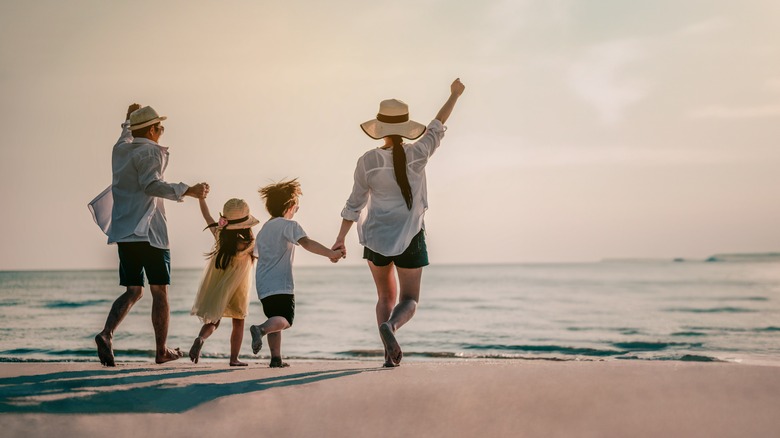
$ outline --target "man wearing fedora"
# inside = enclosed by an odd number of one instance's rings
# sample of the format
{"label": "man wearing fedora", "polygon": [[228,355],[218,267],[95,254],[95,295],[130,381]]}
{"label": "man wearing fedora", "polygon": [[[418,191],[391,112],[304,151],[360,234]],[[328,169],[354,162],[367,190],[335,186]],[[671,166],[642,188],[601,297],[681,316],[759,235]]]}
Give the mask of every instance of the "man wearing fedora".
{"label": "man wearing fedora", "polygon": [[132,307],[143,296],[144,272],[148,280],[153,301],[152,308],[152,319],[156,343],[156,363],[163,363],[180,358],[183,354],[177,349],[171,349],[166,346],[169,318],[169,307],[167,293],[170,282],[170,255],[164,204],[164,199],[183,201],[184,197],[205,198],[209,190],[208,184],[202,183],[191,186],[181,183],[168,183],[162,178],[168,163],[168,148],[157,144],[165,128],[160,124],[168,117],[160,116],[150,105],[142,108],[137,104],[131,104],[128,109],[126,120],[122,125],[122,133],[112,152],[112,166],[113,176],[111,190],[113,201],[110,227],[108,231],[108,243],[117,243],[120,262],[120,284],[127,289],[113,304],[102,332],[95,337],[99,359],[104,366],[115,366],[112,344],[113,333]]}

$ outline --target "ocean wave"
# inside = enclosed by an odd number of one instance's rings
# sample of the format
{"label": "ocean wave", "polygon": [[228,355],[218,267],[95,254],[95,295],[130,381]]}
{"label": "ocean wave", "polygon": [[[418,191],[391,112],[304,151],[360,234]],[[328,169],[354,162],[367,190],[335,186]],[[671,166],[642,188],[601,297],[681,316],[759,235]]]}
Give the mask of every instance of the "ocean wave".
{"label": "ocean wave", "polygon": [[676,347],[699,348],[704,344],[700,343],[685,343],[663,342],[617,342],[611,344],[618,348],[629,351],[658,351]]}
{"label": "ocean wave", "polygon": [[537,353],[562,354],[566,356],[592,356],[599,357],[620,355],[625,353],[625,351],[598,349],[593,348],[571,347],[567,347],[555,345],[516,345],[494,344],[492,345],[469,345],[464,347],[464,349],[471,350],[494,350],[517,351]]}
{"label": "ocean wave", "polygon": [[669,308],[664,311],[671,312],[696,313],[754,313],[758,311],[740,307],[726,306],[725,307],[705,308]]}
{"label": "ocean wave", "polygon": [[64,301],[60,300],[56,301],[52,301],[44,303],[43,307],[56,309],[61,308],[75,308],[109,304],[113,301],[105,299],[99,299],[97,300],[71,301]]}

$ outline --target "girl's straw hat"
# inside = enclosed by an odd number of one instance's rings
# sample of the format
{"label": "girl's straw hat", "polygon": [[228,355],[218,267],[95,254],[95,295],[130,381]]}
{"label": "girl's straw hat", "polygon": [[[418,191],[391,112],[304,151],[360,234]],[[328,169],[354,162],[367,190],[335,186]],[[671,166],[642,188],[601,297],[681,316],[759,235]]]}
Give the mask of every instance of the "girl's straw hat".
{"label": "girl's straw hat", "polygon": [[130,124],[129,130],[135,130],[140,129],[157,123],[167,119],[167,116],[160,116],[150,105],[131,112],[129,120]]}
{"label": "girl's straw hat", "polygon": [[218,223],[219,228],[226,229],[240,229],[249,228],[260,223],[257,219],[251,215],[248,204],[242,199],[233,198],[227,201],[224,205],[223,210]]}
{"label": "girl's straw hat", "polygon": [[360,125],[364,132],[372,138],[377,139],[393,135],[398,135],[405,138],[413,140],[421,136],[426,130],[425,126],[409,119],[408,105],[400,100],[393,99],[385,100],[380,103],[379,112],[376,118],[368,121]]}

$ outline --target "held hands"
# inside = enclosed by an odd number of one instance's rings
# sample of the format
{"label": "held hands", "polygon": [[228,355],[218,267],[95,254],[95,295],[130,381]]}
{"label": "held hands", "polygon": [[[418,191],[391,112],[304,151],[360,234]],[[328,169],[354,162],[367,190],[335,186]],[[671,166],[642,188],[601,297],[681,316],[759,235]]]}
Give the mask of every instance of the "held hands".
{"label": "held hands", "polygon": [[188,188],[184,195],[200,199],[205,199],[209,192],[210,188],[208,183],[202,182]]}
{"label": "held hands", "polygon": [[127,112],[126,119],[124,120],[129,120],[130,116],[131,113],[141,108],[141,105],[136,103],[132,103],[134,104],[129,105]]}
{"label": "held hands", "polygon": [[[345,259],[347,255],[347,250],[344,241],[338,240],[332,245],[331,250],[334,251],[342,253],[340,254],[342,255],[338,258],[342,258]],[[336,261],[330,260],[335,263],[337,260]]]}
{"label": "held hands", "polygon": [[340,250],[332,250],[333,254],[333,257],[329,257],[329,258],[332,263],[336,263],[341,259],[346,257],[345,252]]}

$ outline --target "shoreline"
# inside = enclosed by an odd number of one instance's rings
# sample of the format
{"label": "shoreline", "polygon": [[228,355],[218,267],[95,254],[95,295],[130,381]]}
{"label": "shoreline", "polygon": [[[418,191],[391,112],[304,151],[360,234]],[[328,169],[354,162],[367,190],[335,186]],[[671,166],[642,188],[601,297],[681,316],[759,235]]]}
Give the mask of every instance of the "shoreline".
{"label": "shoreline", "polygon": [[378,362],[363,360],[289,360],[291,368],[271,369],[252,360],[248,368],[231,368],[225,363],[202,363],[197,365],[182,360],[162,365],[122,362],[115,368],[105,368],[93,362],[0,363],[0,421],[6,436],[96,436],[136,437],[140,434],[183,436],[238,433],[295,436],[472,436],[487,433],[497,436],[687,436],[768,436],[780,429],[776,408],[780,403],[780,367],[747,364],[625,360],[563,361],[461,359],[410,361],[395,369],[381,369]]}

